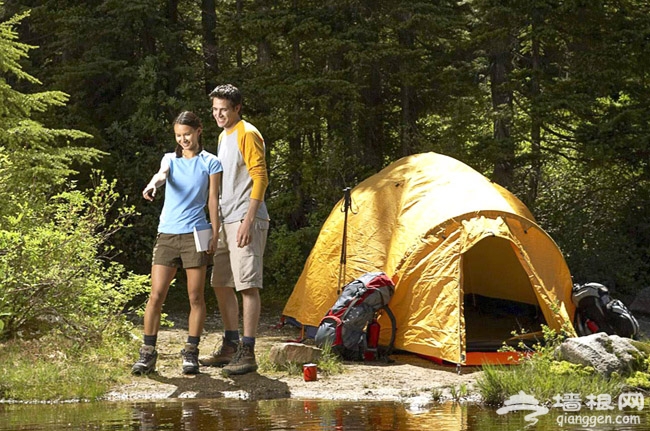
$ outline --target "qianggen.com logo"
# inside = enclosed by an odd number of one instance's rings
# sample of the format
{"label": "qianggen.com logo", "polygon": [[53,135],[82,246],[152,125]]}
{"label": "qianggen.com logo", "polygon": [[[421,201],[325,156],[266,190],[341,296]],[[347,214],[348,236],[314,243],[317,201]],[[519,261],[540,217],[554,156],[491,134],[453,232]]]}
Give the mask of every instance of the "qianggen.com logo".
{"label": "qianggen.com logo", "polygon": [[[621,414],[624,410],[642,410],[644,406],[644,398],[643,393],[621,393],[617,400],[613,400],[609,394],[588,395],[584,401],[579,394],[573,393],[558,394],[552,399],[556,402],[550,407],[559,409],[563,412],[556,416],[556,422],[561,427],[568,425],[577,425],[585,427],[594,427],[600,425],[641,425],[641,417],[637,415]],[[504,406],[497,410],[497,414],[503,415],[513,411],[531,411],[523,419],[529,423],[526,427],[536,424],[539,416],[549,413],[549,408],[542,405],[532,396],[521,391],[517,394],[512,396],[504,402]],[[581,414],[583,407],[588,410],[590,414]],[[618,414],[614,414],[613,410],[618,409]]]}

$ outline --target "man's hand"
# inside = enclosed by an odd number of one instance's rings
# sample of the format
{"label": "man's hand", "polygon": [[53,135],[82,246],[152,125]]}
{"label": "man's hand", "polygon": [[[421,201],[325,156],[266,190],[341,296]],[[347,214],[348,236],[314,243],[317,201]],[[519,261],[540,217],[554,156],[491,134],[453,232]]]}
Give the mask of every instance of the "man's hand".
{"label": "man's hand", "polygon": [[240,249],[250,244],[251,240],[251,226],[252,222],[245,219],[242,220],[237,233],[237,244]]}

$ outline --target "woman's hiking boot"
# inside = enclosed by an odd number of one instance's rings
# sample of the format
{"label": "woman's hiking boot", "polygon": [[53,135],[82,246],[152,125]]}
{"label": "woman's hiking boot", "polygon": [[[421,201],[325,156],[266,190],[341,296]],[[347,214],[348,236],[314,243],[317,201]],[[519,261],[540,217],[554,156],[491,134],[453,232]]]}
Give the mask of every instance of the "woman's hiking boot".
{"label": "woman's hiking boot", "polygon": [[140,356],[137,362],[133,365],[132,370],[132,374],[140,375],[148,374],[156,370],[155,369],[158,354],[154,346],[146,345],[142,345],[139,351]]}
{"label": "woman's hiking boot", "polygon": [[206,366],[215,366],[222,367],[228,364],[233,358],[236,352],[238,347],[237,343],[228,340],[224,337],[222,340],[222,343],[219,349],[214,351],[211,355],[203,357],[199,359],[200,364]]}
{"label": "woman's hiking boot", "polygon": [[183,374],[195,374],[199,373],[199,363],[198,359],[199,351],[198,346],[194,344],[186,343],[185,348],[181,350],[182,362],[182,368]]}
{"label": "woman's hiking boot", "polygon": [[225,376],[245,374],[257,370],[258,367],[256,361],[254,351],[254,346],[244,344],[240,342],[237,350],[231,362],[223,368],[222,373]]}

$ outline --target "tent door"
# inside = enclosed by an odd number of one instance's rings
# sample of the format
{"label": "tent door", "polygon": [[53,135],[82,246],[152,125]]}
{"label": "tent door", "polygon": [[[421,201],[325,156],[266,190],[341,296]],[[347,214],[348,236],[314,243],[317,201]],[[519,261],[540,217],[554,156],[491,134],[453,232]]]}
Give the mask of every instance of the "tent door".
{"label": "tent door", "polygon": [[[489,236],[481,239],[463,253],[461,261],[461,289],[463,312],[465,323],[465,339],[467,351],[495,351],[503,346],[504,340],[516,345],[521,337],[513,339],[513,332],[517,334],[538,332],[545,322],[528,276],[516,254],[514,245],[509,239],[497,236]],[[535,342],[535,337],[522,337],[527,340]]]}

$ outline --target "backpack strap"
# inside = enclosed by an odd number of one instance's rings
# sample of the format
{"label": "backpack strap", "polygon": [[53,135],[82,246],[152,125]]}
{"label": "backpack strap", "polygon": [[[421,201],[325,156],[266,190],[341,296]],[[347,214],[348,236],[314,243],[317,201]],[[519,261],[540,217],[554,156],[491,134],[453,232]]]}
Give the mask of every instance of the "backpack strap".
{"label": "backpack strap", "polygon": [[364,295],[354,298],[347,306],[347,307],[340,317],[340,318],[337,323],[337,325],[341,325],[342,321],[345,321],[346,318],[348,313],[353,309],[357,302],[362,301],[360,300],[364,299]]}
{"label": "backpack strap", "polygon": [[333,348],[343,344],[342,331],[342,319],[337,316],[336,314],[328,314],[321,319],[319,326],[323,325],[324,322],[329,321],[333,321],[335,326],[334,325],[335,330],[334,334],[335,334],[334,340],[331,340],[332,344],[331,345]]}
{"label": "backpack strap", "polygon": [[382,360],[388,362],[389,360],[388,356],[393,352],[396,335],[396,320],[394,315],[388,306],[389,305],[384,305],[379,309],[380,313],[385,311],[388,316],[391,323],[391,337],[388,345],[384,350],[383,348],[379,356]]}

